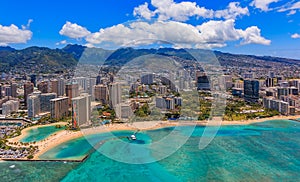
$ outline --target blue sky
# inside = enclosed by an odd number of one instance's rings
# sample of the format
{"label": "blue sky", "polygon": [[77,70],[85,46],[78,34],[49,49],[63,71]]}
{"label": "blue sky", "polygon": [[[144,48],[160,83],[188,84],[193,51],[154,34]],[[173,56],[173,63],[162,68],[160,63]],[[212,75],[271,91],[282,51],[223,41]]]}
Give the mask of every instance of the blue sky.
{"label": "blue sky", "polygon": [[[174,47],[192,48],[205,48],[234,53],[265,55],[296,58],[300,59],[300,1],[274,0],[247,0],[239,1],[217,0],[186,1],[170,0],[113,0],[105,1],[101,0],[89,1],[63,1],[53,0],[48,2],[31,0],[23,1],[0,1],[0,45],[7,45],[17,48],[22,48],[30,46],[45,46],[53,48],[62,47],[69,43],[75,43],[90,46],[109,48],[115,48],[128,45],[133,46],[133,40],[161,40],[172,42]],[[147,41],[138,42],[148,43]]]}

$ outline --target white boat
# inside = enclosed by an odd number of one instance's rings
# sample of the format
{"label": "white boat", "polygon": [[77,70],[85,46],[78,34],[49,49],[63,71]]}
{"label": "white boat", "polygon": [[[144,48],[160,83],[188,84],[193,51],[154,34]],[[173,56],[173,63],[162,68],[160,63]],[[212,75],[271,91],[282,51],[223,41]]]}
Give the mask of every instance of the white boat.
{"label": "white boat", "polygon": [[131,141],[132,140],[136,140],[136,136],[134,134],[130,136]]}

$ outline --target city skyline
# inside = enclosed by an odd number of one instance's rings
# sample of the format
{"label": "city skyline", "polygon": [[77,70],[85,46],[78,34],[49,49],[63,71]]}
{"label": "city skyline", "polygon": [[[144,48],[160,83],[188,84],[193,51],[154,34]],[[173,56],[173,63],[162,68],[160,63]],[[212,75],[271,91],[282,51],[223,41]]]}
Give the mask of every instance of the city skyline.
{"label": "city skyline", "polygon": [[60,48],[68,44],[78,44],[113,49],[127,45],[132,46],[131,41],[145,38],[150,39],[167,41],[173,43],[172,47],[182,47],[205,48],[234,53],[277,56],[300,59],[300,55],[298,50],[300,37],[299,18],[300,3],[296,1],[282,1],[272,0],[268,1],[258,0],[243,1],[239,2],[233,1],[210,2],[206,1],[175,1],[171,0],[157,1],[121,1],[117,0],[112,2],[92,1],[81,3],[72,3],[55,1],[38,3],[31,1],[13,3],[7,2],[0,2],[1,9],[0,14],[3,18],[0,22],[0,45],[13,47],[19,49],[31,46],[44,46],[52,48]]}

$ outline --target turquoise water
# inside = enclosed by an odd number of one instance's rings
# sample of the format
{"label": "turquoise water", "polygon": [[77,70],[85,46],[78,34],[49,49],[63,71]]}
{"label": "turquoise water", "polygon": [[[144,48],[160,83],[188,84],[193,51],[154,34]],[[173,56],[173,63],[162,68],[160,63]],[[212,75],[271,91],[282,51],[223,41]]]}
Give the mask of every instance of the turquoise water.
{"label": "turquoise water", "polygon": [[[4,162],[0,163],[0,179],[7,181],[117,181],[188,181],[298,181],[300,177],[300,123],[284,120],[270,121],[243,126],[222,126],[214,139],[205,149],[201,150],[198,147],[200,138],[204,132],[204,127],[196,127],[188,141],[178,150],[168,157],[160,161],[147,164],[130,164],[118,162],[106,157],[98,152],[93,152],[84,163],[42,162]],[[44,158],[69,158],[81,156],[91,149],[91,145],[83,138],[74,142],[68,142],[44,154]],[[120,140],[115,140],[112,138],[121,137],[133,132],[124,131],[111,134],[103,134],[91,135],[86,138],[93,144],[104,139],[108,141],[100,146],[99,150],[103,152],[116,153],[123,152],[124,158],[127,158],[128,151],[123,150],[131,148],[120,148]],[[185,135],[185,127],[178,128],[167,128],[139,133],[136,137],[141,141],[136,141],[136,145],[147,145],[160,139],[167,135],[172,131],[175,131]],[[135,155],[141,155],[146,157],[153,158],[152,152],[145,150],[142,155],[139,150]],[[132,142],[125,139],[121,139],[125,142]]]}
{"label": "turquoise water", "polygon": [[19,141],[24,142],[37,142],[47,138],[48,137],[54,133],[65,129],[65,127],[59,128],[54,127],[56,126],[43,126],[35,128],[29,130],[26,136],[25,136]]}

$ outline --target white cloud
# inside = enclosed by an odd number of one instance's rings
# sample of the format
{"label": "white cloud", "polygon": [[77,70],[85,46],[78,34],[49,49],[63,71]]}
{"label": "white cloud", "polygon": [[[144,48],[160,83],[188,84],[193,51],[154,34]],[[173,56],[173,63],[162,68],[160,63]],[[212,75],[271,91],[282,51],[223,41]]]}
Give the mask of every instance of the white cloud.
{"label": "white cloud", "polygon": [[288,16],[296,14],[297,11],[296,10],[292,10],[287,14]]}
{"label": "white cloud", "polygon": [[33,19],[29,19],[27,25],[26,25],[27,27],[28,29],[33,21]]}
{"label": "white cloud", "polygon": [[240,40],[242,44],[260,44],[269,45],[270,41],[261,36],[259,28],[254,26],[250,27],[245,30],[235,28],[235,20],[232,19],[228,20],[213,21],[212,20],[197,26],[179,22],[171,21],[159,21],[151,23],[140,21],[131,23],[128,25],[119,24],[108,28],[102,29],[99,32],[93,33],[86,37],[86,41],[90,44],[96,45],[97,44],[104,44],[108,42],[121,46],[133,46],[141,44],[148,44],[159,40],[173,43],[175,47],[181,47],[188,48],[192,47],[199,48],[205,48],[224,47],[228,41],[236,41]]}
{"label": "white cloud", "polygon": [[154,14],[150,9],[149,11],[148,4],[146,1],[145,4],[139,6],[134,8],[134,16],[139,16],[144,18],[148,20],[151,19],[152,16],[154,16]]}
{"label": "white cloud", "polygon": [[239,30],[240,34],[243,38],[243,40],[241,42],[242,45],[249,44],[255,44],[270,45],[271,43],[271,41],[261,36],[261,30],[256,26],[252,26],[243,31]]}
{"label": "white cloud", "polygon": [[198,29],[201,33],[202,42],[205,42],[210,43],[208,42],[218,43],[228,41],[238,40],[240,37],[239,33],[235,27],[234,28],[235,25],[234,20],[218,21],[211,20],[201,25],[197,26]]}
{"label": "white cloud", "polygon": [[179,3],[177,3],[172,0],[151,0],[151,4],[155,9],[151,11],[148,6],[148,2],[135,8],[133,12],[134,16],[141,17],[149,20],[154,17],[160,20],[172,20],[179,21],[183,22],[189,20],[190,17],[203,18],[210,19],[214,18],[233,19],[237,17],[245,15],[250,15],[247,7],[244,8],[240,7],[240,3],[236,2],[230,2],[226,9],[222,10],[215,11],[210,9],[206,9],[205,7],[201,7],[195,2],[184,1]]}
{"label": "white cloud", "polygon": [[79,25],[75,23],[70,23],[72,22],[67,21],[63,26],[61,30],[59,32],[60,34],[71,38],[75,38],[76,39],[85,37],[90,34],[90,30],[89,32],[86,28]]}
{"label": "white cloud", "polygon": [[291,38],[295,39],[300,38],[300,34],[296,33],[295,33],[291,35]]}
{"label": "white cloud", "polygon": [[67,41],[66,40],[62,40],[62,41],[56,43],[56,45],[63,45],[67,44]]}
{"label": "white cloud", "polygon": [[19,29],[16,25],[13,24],[9,26],[4,26],[0,25],[0,45],[4,46],[9,44],[12,43],[25,43],[32,38],[32,33],[31,31],[24,28],[23,29]]}
{"label": "white cloud", "polygon": [[179,3],[177,3],[172,0],[153,0],[151,1],[152,5],[157,9],[153,12],[158,15],[158,19],[161,20],[167,20],[171,19],[177,21],[185,21],[189,19],[189,17],[196,16],[196,17],[211,18],[213,17],[213,11],[207,9],[203,7],[199,7],[195,2],[184,1]]}
{"label": "white cloud", "polygon": [[289,13],[289,15],[294,14],[297,12],[295,11],[300,9],[300,1],[299,1],[295,3],[288,3],[281,7],[278,11],[279,12],[291,11]]}
{"label": "white cloud", "polygon": [[244,8],[240,7],[240,3],[238,2],[230,2],[227,8],[228,9],[223,10],[219,10],[215,12],[215,17],[218,18],[222,18],[222,17],[226,19],[237,19],[235,18],[241,16],[245,15],[249,15],[249,11],[247,7]]}
{"label": "white cloud", "polygon": [[29,19],[26,25],[22,25],[22,27],[21,25],[22,29],[29,29],[31,24],[33,21],[33,19]]}
{"label": "white cloud", "polygon": [[278,2],[280,0],[253,0],[250,4],[250,5],[262,10],[263,11],[268,11],[270,10],[269,7],[270,4]]}
{"label": "white cloud", "polygon": [[232,19],[224,21],[210,21],[199,26],[198,25],[198,29],[202,32],[202,36],[206,42],[224,43],[227,41],[232,41],[241,40],[241,44],[243,45],[248,44],[258,44],[269,45],[272,41],[268,40],[261,36],[260,30],[258,27],[254,26],[249,27],[245,30],[235,28],[235,21]]}

